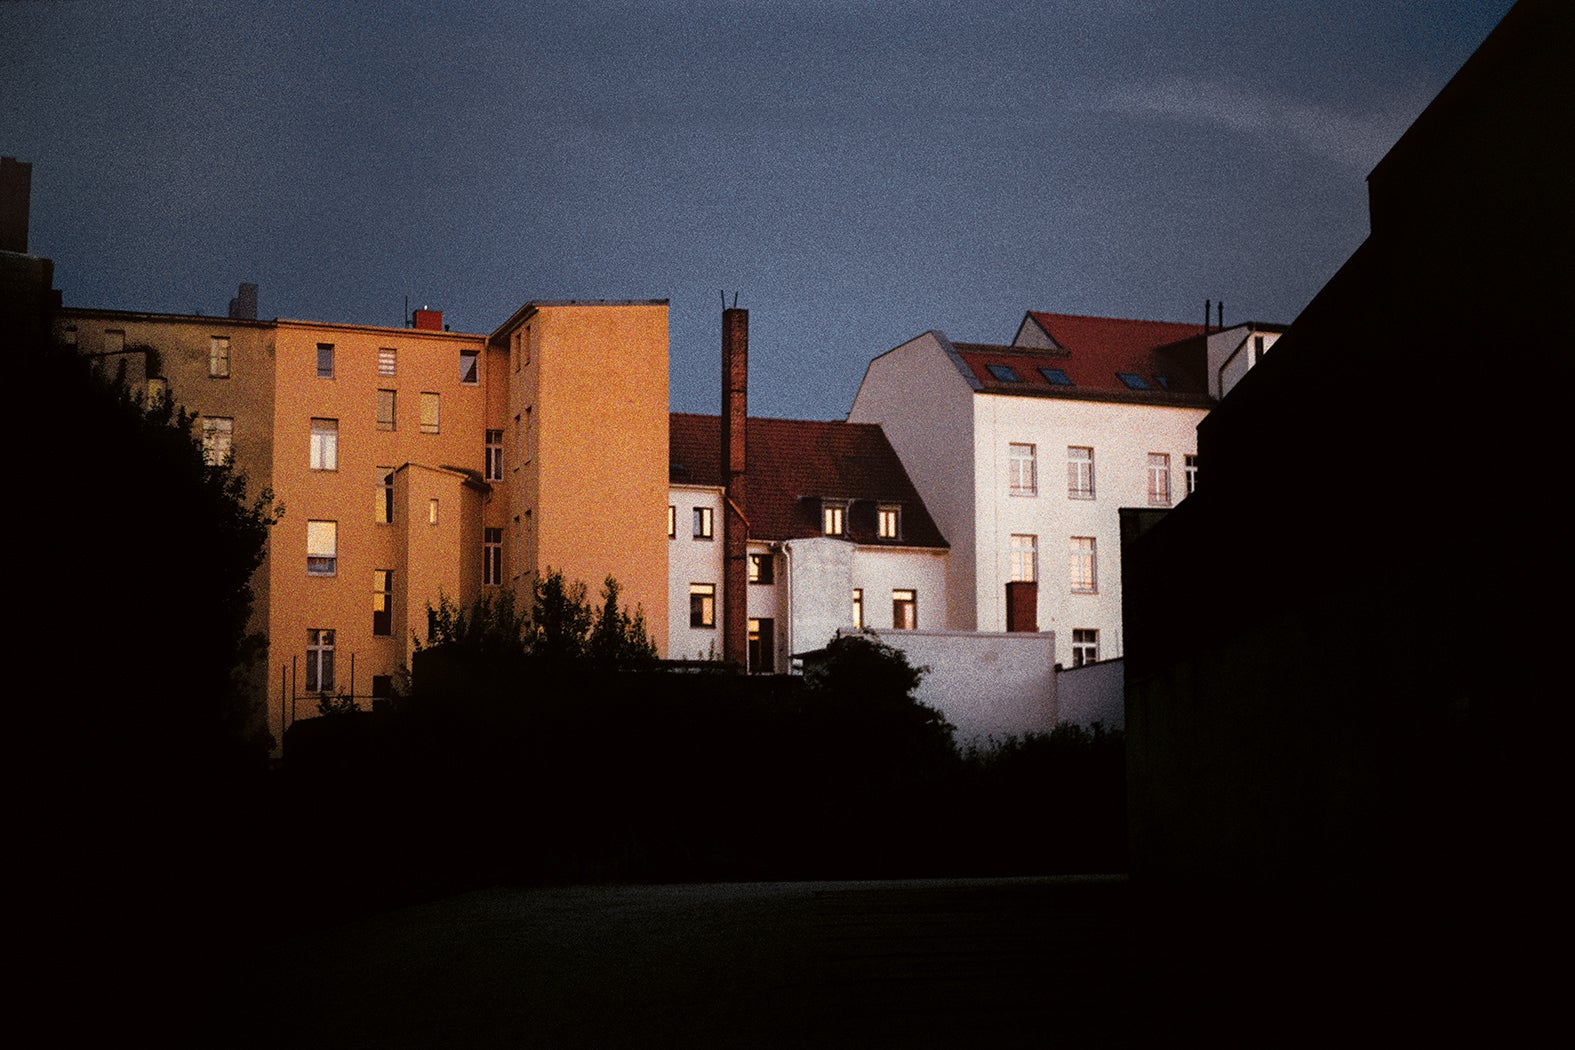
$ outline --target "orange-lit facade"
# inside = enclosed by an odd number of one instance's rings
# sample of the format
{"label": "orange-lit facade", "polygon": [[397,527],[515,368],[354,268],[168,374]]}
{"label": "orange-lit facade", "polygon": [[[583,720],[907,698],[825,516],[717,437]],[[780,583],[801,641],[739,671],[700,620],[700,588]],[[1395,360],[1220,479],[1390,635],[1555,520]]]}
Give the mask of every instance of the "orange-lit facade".
{"label": "orange-lit facade", "polygon": [[58,313],[55,334],[125,375],[131,386],[169,397],[200,416],[197,431],[217,456],[232,452],[254,496],[269,487],[286,512],[272,531],[266,560],[255,579],[254,629],[268,635],[267,663],[255,672],[276,742],[293,721],[317,714],[319,694],[351,696],[363,707],[394,689],[410,658],[413,635],[425,638],[427,608],[446,596],[464,605],[509,586],[525,610],[541,572],[554,568],[598,591],[608,575],[619,579],[626,603],[640,607],[660,652],[667,640],[667,303],[652,301],[526,303],[492,335],[448,333],[435,311],[416,311],[417,327],[401,328],[70,309]]}

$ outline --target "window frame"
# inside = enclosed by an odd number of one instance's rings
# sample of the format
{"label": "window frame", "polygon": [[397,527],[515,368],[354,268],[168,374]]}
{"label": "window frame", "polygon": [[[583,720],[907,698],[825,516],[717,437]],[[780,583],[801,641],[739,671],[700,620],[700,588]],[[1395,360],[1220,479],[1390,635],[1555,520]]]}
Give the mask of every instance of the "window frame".
{"label": "window frame", "polygon": [[1031,443],[1008,442],[1008,495],[1024,497],[1037,497],[1037,446]]}
{"label": "window frame", "polygon": [[231,337],[215,336],[210,335],[209,362],[208,378],[227,379],[231,377]]}
{"label": "window frame", "polygon": [[335,344],[329,343],[317,343],[316,376],[320,379],[333,379],[335,375]]}
{"label": "window frame", "polygon": [[694,629],[714,629],[716,625],[716,585],[712,583],[691,582],[689,587],[690,605],[690,627]]}
{"label": "window frame", "polygon": [[458,352],[460,356],[460,385],[480,386],[480,350],[462,349]]}
{"label": "window frame", "polygon": [[1079,667],[1098,662],[1098,630],[1087,628],[1074,628],[1072,632],[1072,667]]}
{"label": "window frame", "polygon": [[309,519],[306,523],[307,575],[315,577],[332,577],[337,575],[337,520]]}
{"label": "window frame", "polygon": [[840,500],[822,500],[822,535],[836,537],[845,537],[847,533],[847,524],[848,502]]}
{"label": "window frame", "polygon": [[1070,541],[1069,550],[1068,579],[1071,593],[1080,594],[1098,594],[1097,563],[1097,543],[1094,537],[1073,536]]}
{"label": "window frame", "polygon": [[667,510],[667,535],[670,540],[676,539],[676,505],[669,504]]}
{"label": "window frame", "polygon": [[1184,454],[1183,458],[1184,480],[1184,498],[1195,493],[1197,485],[1197,454]]}
{"label": "window frame", "polygon": [[234,417],[204,416],[202,420],[202,443],[205,463],[209,466],[221,466],[233,456]]}
{"label": "window frame", "polygon": [[[913,588],[898,588],[892,590],[893,630],[918,630],[918,599],[917,590]],[[901,623],[905,619],[909,620],[907,624]],[[906,610],[907,616],[903,615]]]}
{"label": "window frame", "polygon": [[483,586],[501,586],[503,581],[503,559],[502,550],[504,529],[500,527],[483,527]]}
{"label": "window frame", "polygon": [[381,377],[397,377],[397,348],[380,347],[377,353],[377,375]]}
{"label": "window frame", "polygon": [[714,540],[714,508],[707,506],[695,506],[693,510],[692,535],[693,539],[710,541]]}
{"label": "window frame", "polygon": [[1147,456],[1148,494],[1148,505],[1154,507],[1168,507],[1172,505],[1170,478],[1170,454],[1150,452]]}
{"label": "window frame", "polygon": [[1009,554],[1008,579],[1013,582],[1038,582],[1037,534],[1011,534],[1009,541]]}
{"label": "window frame", "polygon": [[397,393],[396,389],[378,388],[376,394],[376,425],[378,430],[390,432],[397,430]]}
{"label": "window frame", "polygon": [[441,398],[440,393],[432,391],[422,391],[420,395],[420,432],[424,434],[437,434],[441,432]]}
{"label": "window frame", "polygon": [[852,588],[852,626],[857,629],[864,628],[863,588]]}
{"label": "window frame", "polygon": [[1096,484],[1094,450],[1092,446],[1068,446],[1068,495],[1070,499],[1091,500],[1096,499]]}
{"label": "window frame", "polygon": [[886,540],[897,541],[902,540],[902,506],[898,503],[885,503],[877,506],[877,538]]}
{"label": "window frame", "polygon": [[769,552],[749,552],[748,557],[748,583],[755,585],[774,585],[774,555]]}
{"label": "window frame", "polygon": [[373,619],[372,636],[377,637],[392,637],[393,569],[373,569]]}
{"label": "window frame", "polygon": [[337,472],[338,430],[338,422],[337,418],[311,417],[309,465],[311,471],[330,472]]}
{"label": "window frame", "polygon": [[504,480],[504,429],[486,428],[485,435],[484,479],[489,482],[500,482]]}
{"label": "window frame", "polygon": [[307,695],[332,694],[335,688],[335,667],[336,631],[332,628],[307,628],[307,636],[305,678],[303,684]]}

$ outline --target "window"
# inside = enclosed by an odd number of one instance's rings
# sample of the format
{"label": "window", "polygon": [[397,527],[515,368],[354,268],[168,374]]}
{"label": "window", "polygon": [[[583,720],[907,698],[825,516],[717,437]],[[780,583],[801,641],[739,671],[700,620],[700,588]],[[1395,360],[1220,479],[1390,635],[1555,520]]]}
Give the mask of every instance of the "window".
{"label": "window", "polygon": [[1265,350],[1265,338],[1262,334],[1253,336],[1253,363],[1256,364],[1261,360]]}
{"label": "window", "polygon": [[1093,499],[1095,495],[1094,476],[1093,448],[1072,446],[1068,450],[1068,490],[1070,499]]}
{"label": "window", "polygon": [[1171,502],[1170,493],[1170,475],[1168,454],[1149,453],[1148,458],[1148,501],[1151,506],[1169,506]]}
{"label": "window", "polygon": [[748,622],[748,671],[752,673],[771,673],[774,669],[774,621],[769,618],[750,618]]}
{"label": "window", "polygon": [[1193,454],[1184,455],[1184,473],[1185,493],[1188,497],[1196,491],[1197,475],[1197,456]]}
{"label": "window", "polygon": [[168,394],[168,388],[167,379],[160,377],[149,377],[146,382],[146,395],[147,405],[150,409],[160,406],[166,401]]}
{"label": "window", "polygon": [[439,525],[439,501],[436,497],[429,499],[429,525],[434,526]]}
{"label": "window", "polygon": [[1073,385],[1068,375],[1064,370],[1057,368],[1039,368],[1040,373],[1049,384],[1056,385]]}
{"label": "window", "polygon": [[715,624],[715,585],[708,583],[690,583],[690,626],[697,628],[713,628]]}
{"label": "window", "polygon": [[334,691],[334,665],[335,631],[331,629],[312,628],[307,630],[305,688],[307,693],[324,693]]}
{"label": "window", "polygon": [[307,575],[326,576],[335,575],[337,566],[337,523],[333,521],[309,521],[307,523]]}
{"label": "window", "polygon": [[310,469],[316,471],[337,471],[337,419],[312,418],[311,423],[310,454]]}
{"label": "window", "polygon": [[1078,667],[1098,661],[1098,631],[1094,629],[1073,629],[1072,656],[1072,667]]}
{"label": "window", "polygon": [[1146,390],[1150,389],[1148,382],[1140,375],[1128,372],[1117,372],[1116,375],[1129,389],[1138,390]]}
{"label": "window", "polygon": [[1088,537],[1072,537],[1069,554],[1069,570],[1070,590],[1075,593],[1097,593],[1097,583],[1095,557],[1095,539]]}
{"label": "window", "polygon": [[392,580],[392,570],[376,569],[373,572],[373,621],[372,632],[374,636],[391,636]]}
{"label": "window", "polygon": [[483,564],[483,584],[496,586],[502,584],[502,551],[503,529],[487,527],[484,531]]}
{"label": "window", "polygon": [[697,539],[705,539],[709,540],[713,538],[713,510],[709,507],[694,507],[693,512],[693,537]]}
{"label": "window", "polygon": [[[533,436],[531,427],[532,417],[532,408],[528,407],[523,412],[523,427],[519,439],[521,447],[521,463],[529,462],[532,457],[533,447]],[[516,416],[516,423],[520,426],[520,417]]]}
{"label": "window", "polygon": [[210,340],[209,365],[209,375],[213,378],[227,378],[231,375],[230,344],[230,339],[226,337],[211,336]]}
{"label": "window", "polygon": [[1009,444],[1009,492],[1013,495],[1034,496],[1037,490],[1036,471],[1036,452],[1034,444]]}
{"label": "window", "polygon": [[434,434],[440,432],[440,397],[438,393],[432,392],[423,392],[420,396],[420,432]]}
{"label": "window", "polygon": [[322,378],[334,378],[334,344],[320,343],[317,346],[317,377]]}
{"label": "window", "polygon": [[909,589],[900,589],[892,591],[893,607],[893,628],[898,629],[917,629],[917,608],[916,591]]}
{"label": "window", "polygon": [[879,538],[894,540],[901,539],[901,506],[896,504],[880,505],[877,514],[877,532]]}
{"label": "window", "polygon": [[392,431],[396,429],[396,391],[389,389],[378,389],[377,394],[377,429],[384,431]]}
{"label": "window", "polygon": [[479,352],[475,350],[460,350],[460,382],[464,385],[477,385],[479,381]]}
{"label": "window", "polygon": [[503,454],[503,429],[488,429],[485,433],[486,444],[485,449],[485,480],[490,481],[502,481],[504,465]]}
{"label": "window", "polygon": [[1157,384],[1162,390],[1170,390],[1170,380],[1168,376],[1160,374],[1156,374],[1154,378]]}
{"label": "window", "polygon": [[988,364],[987,369],[993,377],[999,381],[1017,383],[1021,381],[1014,369],[1007,365],[995,364]]}
{"label": "window", "polygon": [[206,464],[213,466],[222,465],[228,460],[232,452],[233,432],[233,419],[228,417],[205,417],[202,421],[202,443]]}
{"label": "window", "polygon": [[379,348],[377,358],[377,375],[391,377],[396,376],[397,352],[395,348]]}
{"label": "window", "polygon": [[378,476],[376,491],[376,500],[374,522],[380,524],[387,524],[393,522],[393,511],[394,495],[393,484],[394,476],[392,467],[381,466],[376,468]]}
{"label": "window", "polygon": [[774,583],[774,556],[769,553],[753,553],[749,554],[748,577],[750,583],[755,584],[769,585]]}
{"label": "window", "polygon": [[521,370],[521,332],[517,329],[513,334],[512,339],[511,354],[513,362],[513,371],[517,373]]}
{"label": "window", "polygon": [[1028,534],[1015,534],[1010,537],[1010,581],[1033,582],[1037,580],[1037,536]]}
{"label": "window", "polygon": [[522,341],[522,352],[524,364],[529,365],[531,361],[532,333],[531,329],[528,325],[524,330]]}
{"label": "window", "polygon": [[845,535],[846,515],[846,504],[842,502],[832,502],[828,501],[823,503],[823,534],[829,536],[840,536]]}
{"label": "window", "polygon": [[670,504],[667,510],[667,531],[669,539],[674,539],[676,536],[676,507]]}
{"label": "window", "polygon": [[861,588],[853,588],[852,593],[852,626],[861,630],[864,626],[863,605],[863,594]]}

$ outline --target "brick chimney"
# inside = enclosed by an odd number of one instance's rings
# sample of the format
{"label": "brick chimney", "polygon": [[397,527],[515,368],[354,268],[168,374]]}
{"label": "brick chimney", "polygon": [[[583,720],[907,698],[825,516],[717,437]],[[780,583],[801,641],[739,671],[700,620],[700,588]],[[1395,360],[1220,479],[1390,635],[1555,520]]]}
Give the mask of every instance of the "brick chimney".
{"label": "brick chimney", "polygon": [[443,316],[442,311],[425,308],[420,308],[413,311],[413,327],[420,330],[443,331]]}
{"label": "brick chimney", "polygon": [[31,163],[22,162],[10,157],[2,157],[0,161],[0,250],[27,254],[30,213]]}
{"label": "brick chimney", "polygon": [[228,308],[228,317],[233,319],[257,320],[257,298],[258,286],[254,283],[240,283],[238,291],[238,295],[230,300]]}
{"label": "brick chimney", "polygon": [[722,375],[721,462],[725,491],[723,513],[724,562],[722,596],[723,658],[740,671],[747,670],[748,644],[748,524],[744,515],[746,475],[748,311],[736,308],[724,309],[722,321]]}

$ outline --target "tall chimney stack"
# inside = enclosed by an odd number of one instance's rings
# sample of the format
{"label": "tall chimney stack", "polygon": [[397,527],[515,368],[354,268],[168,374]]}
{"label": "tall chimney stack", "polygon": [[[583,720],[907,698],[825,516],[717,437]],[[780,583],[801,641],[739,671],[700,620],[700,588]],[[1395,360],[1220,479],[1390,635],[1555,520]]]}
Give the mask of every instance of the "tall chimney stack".
{"label": "tall chimney stack", "polygon": [[1206,299],[1205,303],[1204,320],[1203,326],[1205,335],[1210,331],[1210,321],[1212,310],[1212,300]]}
{"label": "tall chimney stack", "polygon": [[10,157],[2,157],[0,161],[0,250],[26,254],[28,249],[30,211],[31,163],[22,162]]}
{"label": "tall chimney stack", "polygon": [[748,587],[748,524],[744,514],[746,480],[748,310],[736,308],[724,309],[722,317],[722,377],[721,462],[725,491],[723,513],[724,565],[722,595],[723,658],[740,671],[747,671],[748,651],[747,591]]}

